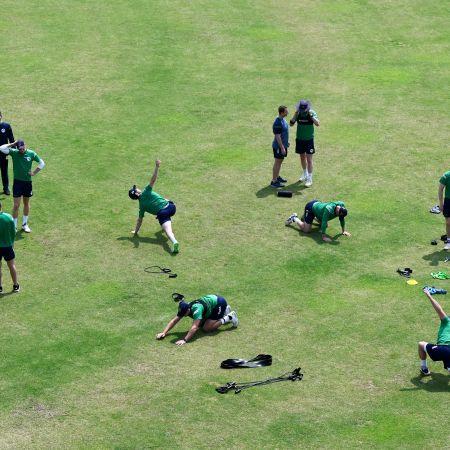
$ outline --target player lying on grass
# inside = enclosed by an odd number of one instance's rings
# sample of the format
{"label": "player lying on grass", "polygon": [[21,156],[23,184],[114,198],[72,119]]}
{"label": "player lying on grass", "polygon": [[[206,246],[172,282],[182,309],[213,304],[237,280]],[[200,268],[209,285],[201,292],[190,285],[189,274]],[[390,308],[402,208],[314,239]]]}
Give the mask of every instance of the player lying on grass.
{"label": "player lying on grass", "polygon": [[163,230],[172,243],[172,253],[179,253],[179,244],[173,232],[171,218],[176,212],[176,207],[173,202],[164,198],[159,194],[153,191],[153,187],[158,177],[158,172],[161,162],[160,160],[155,160],[155,168],[148,185],[147,185],[142,192],[135,184],[129,191],[129,197],[133,200],[139,200],[139,216],[137,220],[135,228],[132,232],[135,235],[137,235],[143,220],[145,212],[155,215],[159,222]]}
{"label": "player lying on grass", "polygon": [[421,366],[420,370],[423,375],[427,376],[431,374],[427,366],[427,354],[434,361],[443,361],[444,368],[446,368],[450,374],[450,319],[439,304],[431,295],[425,287],[424,292],[430,301],[440,320],[440,325],[437,337],[437,344],[433,344],[422,341],[418,343],[418,352],[421,362]]}
{"label": "player lying on grass", "polygon": [[179,304],[177,315],[167,324],[163,331],[156,336],[157,339],[163,339],[172,328],[184,317],[190,316],[193,320],[191,328],[187,333],[184,339],[176,341],[177,346],[183,345],[190,341],[200,327],[206,332],[214,331],[224,324],[232,323],[233,327],[237,327],[239,322],[235,312],[231,310],[225,299],[217,295],[209,294],[189,303],[182,301]]}
{"label": "player lying on grass", "polygon": [[303,221],[299,219],[297,214],[293,213],[285,222],[287,226],[295,223],[301,231],[307,233],[311,232],[313,220],[316,219],[319,223],[323,241],[327,242],[331,242],[332,238],[326,234],[326,229],[328,225],[328,221],[338,217],[341,224],[342,234],[346,236],[352,236],[349,232],[345,230],[345,217],[347,214],[347,210],[344,203],[340,201],[330,202],[321,202],[317,200],[313,200],[306,204],[304,211]]}

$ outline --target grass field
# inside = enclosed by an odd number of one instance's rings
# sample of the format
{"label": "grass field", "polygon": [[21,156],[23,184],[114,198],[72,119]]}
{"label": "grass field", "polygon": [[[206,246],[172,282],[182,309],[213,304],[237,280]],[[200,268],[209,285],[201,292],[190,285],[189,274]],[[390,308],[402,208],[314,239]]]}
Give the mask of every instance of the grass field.
{"label": "grass field", "polygon": [[[338,448],[427,449],[450,448],[446,416],[450,378],[438,363],[429,365],[433,376],[421,380],[416,352],[417,340],[435,341],[439,321],[419,288],[432,282],[429,272],[444,269],[442,245],[433,248],[429,242],[444,233],[444,219],[427,212],[436,203],[438,178],[448,168],[450,36],[448,3],[435,0],[271,1],[216,0],[170,1],[4,0],[1,109],[16,134],[47,161],[45,170],[35,178],[29,235],[18,235],[15,247],[22,293],[2,296],[0,346],[0,449],[265,448],[334,449]],[[292,112],[297,100],[309,97],[322,122],[316,133],[315,180],[310,190],[295,183],[301,171],[293,147],[281,170],[295,196],[291,199],[277,198],[270,187],[272,125],[279,104],[287,104]],[[241,327],[199,337],[179,349],[173,342],[184,336],[190,321],[183,320],[163,342],[154,339],[177,310],[169,295],[176,290],[191,299],[209,293],[220,293],[237,309]],[[155,189],[178,204],[173,226],[182,252],[173,257],[156,221],[147,215],[138,240],[130,238],[138,207],[126,196],[130,185],[147,183],[157,157],[163,161]],[[305,236],[283,225],[286,217],[314,198],[346,201],[351,238],[339,237],[334,245],[322,244],[317,235]],[[245,381],[276,376],[301,366],[305,377],[300,383],[281,383],[221,396],[213,388],[230,380]],[[218,366],[227,357],[251,358],[260,352],[274,355],[272,367],[226,372]],[[412,267],[419,284],[411,288],[395,272],[400,265]],[[144,268],[157,263],[179,274],[175,279],[144,273]],[[330,222],[330,234],[339,233],[339,223]],[[11,210],[11,197],[2,197],[5,210]],[[10,276],[4,272],[4,290],[9,291]],[[449,299],[441,297],[443,308],[450,311]]]}

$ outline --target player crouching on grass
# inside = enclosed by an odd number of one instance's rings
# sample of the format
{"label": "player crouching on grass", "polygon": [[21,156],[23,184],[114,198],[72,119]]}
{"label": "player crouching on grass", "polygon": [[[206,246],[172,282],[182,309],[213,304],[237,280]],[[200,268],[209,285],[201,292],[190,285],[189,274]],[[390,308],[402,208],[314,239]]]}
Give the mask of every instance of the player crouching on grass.
{"label": "player crouching on grass", "polygon": [[345,230],[345,218],[348,212],[344,203],[340,201],[330,202],[321,202],[317,200],[314,200],[307,203],[305,207],[303,221],[299,219],[297,214],[293,213],[285,222],[286,227],[287,226],[295,223],[301,231],[307,233],[311,232],[313,220],[316,218],[319,223],[323,241],[328,242],[332,242],[332,238],[326,234],[326,229],[328,225],[328,221],[338,217],[342,228],[342,235],[351,236],[349,232]]}
{"label": "player crouching on grass", "polygon": [[214,331],[224,324],[232,323],[233,327],[237,327],[239,323],[235,311],[231,311],[231,308],[223,297],[216,295],[209,294],[189,303],[182,301],[179,304],[177,315],[169,322],[161,333],[157,334],[156,338],[160,340],[164,338],[169,331],[184,317],[188,316],[192,318],[193,322],[191,327],[184,339],[176,341],[176,345],[180,346],[185,344],[191,340],[200,327],[206,332]]}
{"label": "player crouching on grass", "polygon": [[172,243],[172,253],[175,254],[179,252],[179,244],[174,235],[172,228],[171,218],[176,212],[176,207],[174,203],[164,198],[159,194],[153,191],[153,187],[158,177],[158,172],[161,162],[160,160],[155,160],[155,168],[148,185],[142,191],[134,185],[128,192],[129,196],[132,200],[139,200],[139,216],[136,223],[135,229],[131,231],[132,234],[137,235],[142,223],[145,212],[155,215],[159,222],[163,230]]}
{"label": "player crouching on grass", "polygon": [[444,368],[446,368],[450,374],[450,318],[444,311],[440,305],[431,295],[425,287],[424,292],[430,301],[440,320],[440,326],[437,337],[437,344],[433,344],[422,341],[418,343],[418,352],[421,362],[421,366],[420,370],[423,376],[427,376],[431,374],[427,366],[427,353],[433,361],[443,361]]}

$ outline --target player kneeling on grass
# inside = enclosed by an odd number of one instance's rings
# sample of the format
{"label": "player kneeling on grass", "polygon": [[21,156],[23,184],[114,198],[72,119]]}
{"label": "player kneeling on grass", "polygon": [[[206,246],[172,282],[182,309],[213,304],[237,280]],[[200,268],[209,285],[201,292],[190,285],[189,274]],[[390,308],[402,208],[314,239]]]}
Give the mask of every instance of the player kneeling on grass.
{"label": "player kneeling on grass", "polygon": [[155,215],[159,222],[163,230],[172,243],[172,253],[179,253],[179,244],[174,235],[172,228],[171,218],[176,212],[176,207],[173,202],[164,198],[159,194],[153,191],[153,187],[158,177],[158,172],[161,162],[160,160],[155,160],[155,168],[148,185],[147,185],[142,192],[135,184],[129,191],[129,197],[133,200],[139,200],[139,216],[137,220],[135,228],[132,232],[135,235],[137,235],[142,223],[145,212]]}
{"label": "player kneeling on grass", "polygon": [[450,318],[444,311],[440,305],[431,295],[425,287],[424,292],[428,298],[439,317],[441,323],[438,331],[437,340],[437,344],[433,344],[422,341],[418,343],[418,351],[421,362],[421,366],[420,370],[423,375],[427,376],[431,374],[427,366],[427,353],[433,361],[443,361],[444,368],[446,368],[450,374]]}
{"label": "player kneeling on grass", "polygon": [[15,254],[13,248],[16,232],[14,221],[11,215],[3,212],[1,202],[0,205],[0,295],[3,291],[2,284],[2,276],[1,263],[3,258],[4,258],[8,266],[13,283],[13,292],[19,292],[19,285],[17,279],[17,274],[15,264]]}
{"label": "player kneeling on grass", "polygon": [[328,221],[338,217],[342,228],[342,235],[351,236],[349,232],[345,230],[345,217],[348,213],[344,203],[340,201],[330,202],[321,202],[317,200],[314,200],[307,203],[305,207],[303,221],[299,219],[297,214],[293,213],[285,222],[287,226],[295,223],[301,231],[307,233],[311,232],[313,220],[316,219],[319,223],[323,241],[327,242],[331,242],[332,238],[326,234],[326,229],[328,225]]}
{"label": "player kneeling on grass", "polygon": [[213,331],[225,324],[232,323],[233,327],[237,327],[239,322],[237,317],[235,311],[231,311],[231,308],[223,297],[216,295],[209,294],[202,297],[189,303],[182,301],[179,304],[177,315],[167,324],[162,333],[157,334],[156,339],[163,339],[170,330],[184,317],[190,316],[193,320],[191,328],[183,339],[176,341],[177,346],[183,345],[190,341],[198,329],[202,327],[203,331],[208,332]]}

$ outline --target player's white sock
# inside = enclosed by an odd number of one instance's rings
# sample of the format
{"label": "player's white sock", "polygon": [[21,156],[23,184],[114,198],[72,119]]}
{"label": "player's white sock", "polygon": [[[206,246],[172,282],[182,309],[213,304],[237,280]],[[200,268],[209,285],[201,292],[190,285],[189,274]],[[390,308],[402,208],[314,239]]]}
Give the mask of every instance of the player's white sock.
{"label": "player's white sock", "polygon": [[18,219],[17,218],[13,218],[14,224],[15,224],[15,228],[17,228],[17,223]]}
{"label": "player's white sock", "polygon": [[425,359],[426,360],[421,360],[421,368],[425,369],[426,367],[427,369],[427,360]]}
{"label": "player's white sock", "polygon": [[225,324],[229,323],[232,319],[233,318],[229,315],[225,316],[221,319],[220,320],[221,324]]}
{"label": "player's white sock", "polygon": [[24,214],[23,219],[22,225],[26,225],[28,222],[28,216],[25,216]]}

